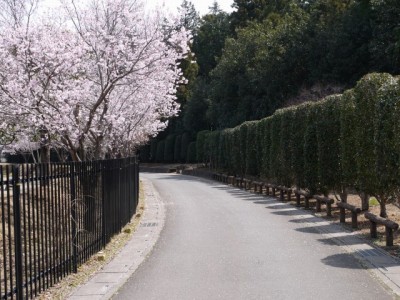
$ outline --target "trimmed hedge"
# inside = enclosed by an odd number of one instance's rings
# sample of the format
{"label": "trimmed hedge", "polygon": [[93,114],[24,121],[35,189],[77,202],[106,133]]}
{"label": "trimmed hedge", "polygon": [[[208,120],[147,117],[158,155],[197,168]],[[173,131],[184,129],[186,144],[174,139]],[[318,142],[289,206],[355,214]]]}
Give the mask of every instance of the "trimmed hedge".
{"label": "trimmed hedge", "polygon": [[152,141],[151,139],[150,148],[150,156],[149,160],[150,162],[154,162],[156,161],[157,153],[157,144],[158,144],[157,140],[153,139]]}
{"label": "trimmed hedge", "polygon": [[164,141],[159,141],[157,144],[156,158],[156,162],[164,162],[165,145],[165,141],[163,140]]}
{"label": "trimmed hedge", "polygon": [[340,110],[341,95],[335,95],[326,98],[326,99],[318,103],[316,108],[317,112],[316,128],[318,151],[318,167],[319,189],[325,194],[332,190],[338,191],[342,191],[342,173],[340,161]]}
{"label": "trimmed hedge", "polygon": [[175,139],[174,150],[174,162],[178,162],[181,163],[184,161],[181,158],[181,147],[182,135],[177,135]]}
{"label": "trimmed hedge", "polygon": [[344,202],[348,188],[377,198],[381,205],[381,216],[385,216],[385,203],[396,195],[400,181],[400,79],[387,74],[372,73],[363,77],[354,88],[346,91],[341,95],[330,96],[318,102],[308,102],[295,106],[278,110],[271,116],[258,121],[246,122],[236,127],[213,132],[205,131],[198,132],[196,142],[189,143],[189,135],[186,133],[181,136],[168,136],[166,140],[157,143],[157,149],[152,142],[150,160],[155,156],[157,162],[181,161],[210,163],[212,168],[226,171],[232,175],[245,176],[259,176],[274,183],[308,190],[312,193],[321,193],[326,194],[333,191],[341,196]]}
{"label": "trimmed hedge", "polygon": [[258,122],[254,121],[244,123],[247,128],[246,136],[245,140],[247,141],[245,145],[246,149],[245,162],[245,174],[253,176],[259,176],[260,170],[259,166],[260,164],[260,146],[258,133],[257,128]]}
{"label": "trimmed hedge", "polygon": [[170,163],[174,161],[174,157],[175,141],[176,136],[174,135],[168,135],[165,141],[164,156],[164,162]]}
{"label": "trimmed hedge", "polygon": [[199,132],[196,145],[198,162],[211,162],[213,168],[227,171],[231,174],[243,176],[259,176],[277,184],[305,189],[313,193],[321,193],[326,194],[333,191],[341,195],[346,194],[346,189],[351,188],[376,197],[382,204],[382,211],[386,201],[395,194],[400,180],[400,87],[399,78],[386,74],[374,74],[365,75],[352,90],[348,90],[341,95],[330,96],[319,102],[310,102],[276,111],[273,115],[258,121],[246,122],[236,127],[215,132]]}
{"label": "trimmed hedge", "polygon": [[190,137],[189,133],[184,133],[183,135],[182,133],[181,146],[180,159],[182,162],[186,162],[187,160],[187,154],[189,145],[191,141],[191,137]]}
{"label": "trimmed hedge", "polygon": [[196,157],[196,142],[191,142],[188,147],[187,153],[187,157],[186,159],[187,163],[193,163],[197,162]]}
{"label": "trimmed hedge", "polygon": [[206,146],[208,133],[210,132],[205,130],[206,131],[201,131],[197,133],[196,146],[196,159],[198,162],[202,162],[207,163],[209,162],[208,148]]}

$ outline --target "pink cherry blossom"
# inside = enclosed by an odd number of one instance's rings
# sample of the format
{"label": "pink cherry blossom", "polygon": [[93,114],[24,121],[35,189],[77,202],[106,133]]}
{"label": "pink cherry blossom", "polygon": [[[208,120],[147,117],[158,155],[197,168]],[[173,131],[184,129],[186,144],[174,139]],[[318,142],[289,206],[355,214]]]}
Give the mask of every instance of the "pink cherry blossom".
{"label": "pink cherry blossom", "polygon": [[[140,0],[92,0],[89,4],[77,6],[74,1],[65,1],[60,18],[37,20],[28,22],[19,21],[11,25],[3,22],[0,40],[0,129],[11,127],[15,136],[14,149],[43,146],[66,149],[75,160],[98,159],[107,155],[130,155],[140,145],[166,127],[169,118],[176,115],[179,110],[175,95],[177,84],[185,82],[178,63],[188,52],[189,33],[177,26],[178,18],[164,15],[161,11],[145,12]],[[20,17],[26,21],[31,19]]]}

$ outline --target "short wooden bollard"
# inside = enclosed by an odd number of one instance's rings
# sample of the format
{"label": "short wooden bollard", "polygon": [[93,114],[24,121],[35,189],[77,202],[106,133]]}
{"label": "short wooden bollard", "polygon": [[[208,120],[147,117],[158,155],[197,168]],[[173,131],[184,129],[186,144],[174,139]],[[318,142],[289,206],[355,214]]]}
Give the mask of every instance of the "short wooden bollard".
{"label": "short wooden bollard", "polygon": [[263,194],[263,191],[264,183],[260,182],[259,191],[260,194]]}
{"label": "short wooden bollard", "polygon": [[266,183],[265,185],[266,189],[266,195],[272,194],[271,195],[271,196],[276,197],[276,193],[277,187],[275,184]]}
{"label": "short wooden bollard", "polygon": [[295,190],[294,192],[296,196],[296,205],[299,206],[301,205],[300,200],[300,196],[303,196],[304,198],[305,205],[305,209],[309,209],[309,200],[311,197],[311,195],[307,192],[300,190]]}
{"label": "short wooden bollard", "polygon": [[252,181],[248,179],[243,179],[244,187],[245,190],[247,190],[251,189],[251,185]]}
{"label": "short wooden bollard", "polygon": [[351,212],[352,224],[352,228],[357,229],[358,227],[358,221],[357,223],[358,214],[362,213],[361,212],[361,209],[347,203],[343,202],[338,202],[337,205],[339,207],[340,211],[340,221],[341,223],[345,223],[345,209],[349,210]]}
{"label": "short wooden bollard", "polygon": [[371,238],[377,238],[377,224],[380,224],[385,226],[386,243],[386,246],[393,246],[393,232],[394,230],[398,230],[399,226],[400,225],[394,222],[375,215],[369,212],[367,212],[363,215],[369,220],[371,225],[370,230]]}
{"label": "short wooden bollard", "polygon": [[283,187],[285,186],[280,186],[279,188],[281,191],[281,200],[284,201],[284,194],[286,193],[288,201],[290,202],[291,200],[292,189],[291,188]]}
{"label": "short wooden bollard", "polygon": [[253,182],[254,191],[255,193],[259,193],[262,194],[263,190],[263,183],[261,182]]}
{"label": "short wooden bollard", "polygon": [[284,201],[284,190],[280,187],[278,187],[278,188],[280,192],[280,201]]}
{"label": "short wooden bollard", "polygon": [[315,195],[311,198],[314,198],[316,201],[316,210],[317,212],[321,212],[321,205],[323,202],[326,206],[327,216],[330,217],[332,216],[332,212],[331,214],[332,209],[332,205],[334,202],[334,200],[328,197],[316,195]]}
{"label": "short wooden bollard", "polygon": [[287,192],[288,201],[291,202],[291,200],[292,190],[290,189],[288,189]]}
{"label": "short wooden bollard", "polygon": [[235,185],[240,188],[242,187],[242,178],[238,177],[236,177],[235,180]]}

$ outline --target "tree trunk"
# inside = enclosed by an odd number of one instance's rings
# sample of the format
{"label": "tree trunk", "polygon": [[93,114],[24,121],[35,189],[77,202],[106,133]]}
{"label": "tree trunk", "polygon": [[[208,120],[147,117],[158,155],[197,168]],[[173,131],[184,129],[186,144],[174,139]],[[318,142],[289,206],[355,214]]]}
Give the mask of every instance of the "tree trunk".
{"label": "tree trunk", "polygon": [[361,202],[361,209],[362,211],[366,211],[369,210],[369,195],[363,192],[361,194],[360,192]]}
{"label": "tree trunk", "polygon": [[98,188],[101,187],[100,180],[100,174],[94,170],[94,165],[89,163],[82,163],[82,165],[78,167],[78,175],[79,181],[81,188],[81,197],[83,205],[83,213],[84,229],[89,232],[93,232],[96,231],[97,226],[101,226],[101,221],[98,219],[102,217],[97,214],[102,212],[98,209],[99,203],[99,194]]}
{"label": "tree trunk", "polygon": [[386,209],[386,199],[384,199],[380,197],[378,198],[377,196],[378,201],[380,205],[380,217],[385,218],[387,218],[388,217]]}
{"label": "tree trunk", "polygon": [[39,163],[50,163],[50,150],[49,146],[45,145],[42,145],[40,149],[39,156],[40,158]]}
{"label": "tree trunk", "polygon": [[341,202],[346,203],[347,203],[347,198],[348,196],[347,192],[343,192],[339,194],[340,196]]}

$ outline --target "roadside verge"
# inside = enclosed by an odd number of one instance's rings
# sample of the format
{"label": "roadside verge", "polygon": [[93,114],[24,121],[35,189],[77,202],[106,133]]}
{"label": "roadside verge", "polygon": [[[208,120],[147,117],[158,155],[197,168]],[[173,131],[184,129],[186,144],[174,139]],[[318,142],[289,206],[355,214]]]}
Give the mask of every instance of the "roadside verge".
{"label": "roadside verge", "polygon": [[68,299],[75,300],[92,299],[90,300],[101,299],[110,299],[134,272],[146,258],[156,243],[159,237],[165,222],[165,209],[160,197],[150,181],[142,177],[141,180],[144,188],[145,200],[145,209],[139,226],[123,249],[106,265],[87,282],[72,292]]}

